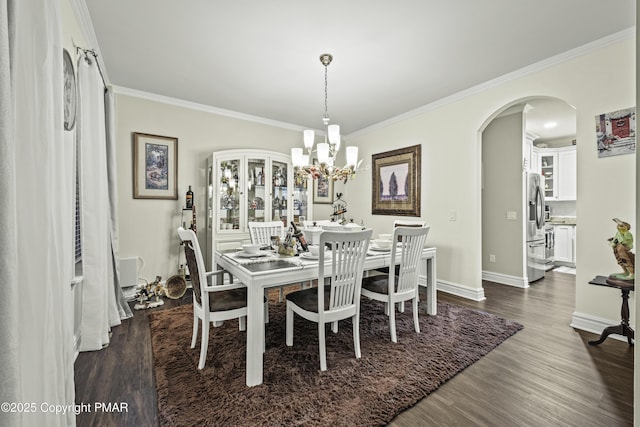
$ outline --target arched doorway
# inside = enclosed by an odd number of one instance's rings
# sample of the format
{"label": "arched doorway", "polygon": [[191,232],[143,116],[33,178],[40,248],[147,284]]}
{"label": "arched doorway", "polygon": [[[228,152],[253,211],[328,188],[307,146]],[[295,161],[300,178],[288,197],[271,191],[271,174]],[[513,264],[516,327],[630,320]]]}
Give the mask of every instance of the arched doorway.
{"label": "arched doorway", "polygon": [[[562,228],[562,261],[568,268],[575,267],[575,262],[576,166],[575,158],[576,118],[575,109],[563,100],[549,97],[532,97],[511,102],[491,115],[480,130],[482,147],[482,279],[526,289],[533,280],[543,277],[545,271],[554,267],[554,236],[555,226],[547,226],[535,242],[527,237],[527,222],[532,212],[529,205],[527,180],[535,175],[539,175],[550,217],[574,218]],[[573,186],[573,195],[566,192],[559,196],[558,187],[561,177],[565,186]],[[572,163],[565,161],[565,151],[573,153]],[[560,155],[566,165],[563,170],[558,169]]]}

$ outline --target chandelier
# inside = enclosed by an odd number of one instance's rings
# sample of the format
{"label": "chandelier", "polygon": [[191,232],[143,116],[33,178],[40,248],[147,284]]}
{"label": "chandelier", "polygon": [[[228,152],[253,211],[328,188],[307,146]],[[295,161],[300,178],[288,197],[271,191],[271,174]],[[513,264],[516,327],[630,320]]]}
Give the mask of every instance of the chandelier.
{"label": "chandelier", "polygon": [[331,54],[323,53],[319,58],[325,69],[325,111],[322,120],[326,128],[324,143],[318,143],[316,148],[317,158],[317,164],[310,164],[311,157],[315,140],[315,132],[311,130],[304,130],[303,139],[307,154],[304,154],[303,148],[291,148],[291,155],[295,173],[297,178],[302,179],[308,178],[315,179],[323,179],[335,181],[340,180],[346,183],[348,179],[354,177],[360,162],[358,162],[358,146],[346,146],[346,165],[342,167],[336,165],[336,158],[340,148],[341,138],[339,125],[331,124],[327,105],[327,68],[333,58]]}

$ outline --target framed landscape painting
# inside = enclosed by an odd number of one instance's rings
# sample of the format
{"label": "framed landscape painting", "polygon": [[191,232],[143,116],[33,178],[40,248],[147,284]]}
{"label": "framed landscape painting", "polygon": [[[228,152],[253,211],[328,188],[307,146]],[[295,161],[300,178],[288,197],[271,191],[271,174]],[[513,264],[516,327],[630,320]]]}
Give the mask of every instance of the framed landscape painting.
{"label": "framed landscape painting", "polygon": [[402,216],[420,216],[420,193],[418,187],[420,182],[421,166],[421,144],[409,147],[372,155],[372,214]]}
{"label": "framed landscape painting", "polygon": [[134,198],[147,199],[170,199],[177,200],[178,196],[177,187],[177,173],[178,139],[176,138],[140,133],[134,133],[133,154],[133,182]]}

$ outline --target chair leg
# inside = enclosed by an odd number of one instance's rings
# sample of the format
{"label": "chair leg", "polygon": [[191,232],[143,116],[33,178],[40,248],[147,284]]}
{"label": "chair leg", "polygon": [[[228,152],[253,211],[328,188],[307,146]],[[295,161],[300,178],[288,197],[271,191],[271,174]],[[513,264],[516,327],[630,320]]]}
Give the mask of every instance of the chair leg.
{"label": "chair leg", "polygon": [[405,305],[403,300],[402,302],[397,303],[398,311],[398,312],[403,313],[404,313],[405,309]]}
{"label": "chair leg", "polygon": [[286,345],[290,347],[293,346],[293,328],[294,314],[293,309],[291,309],[288,302],[287,301],[286,316]]}
{"label": "chair leg", "polygon": [[327,369],[326,355],[325,334],[325,324],[318,322],[319,342],[320,363],[320,367],[321,371],[326,371]]}
{"label": "chair leg", "polygon": [[265,318],[264,319],[264,323],[267,324],[269,323],[269,303],[268,299],[267,299],[264,305],[264,314]]}
{"label": "chair leg", "polygon": [[395,314],[395,309],[394,304],[390,304],[389,303],[390,307],[394,307],[394,309],[391,309],[389,315],[389,324],[392,342],[396,343],[397,341],[396,329]]}
{"label": "chair leg", "polygon": [[203,320],[202,331],[200,358],[199,360],[198,369],[203,369],[205,365],[208,346],[209,332],[210,322]]}
{"label": "chair leg", "polygon": [[352,324],[354,344],[355,351],[355,355],[357,359],[361,358],[360,340],[359,331],[359,316],[354,316],[352,319]]}
{"label": "chair leg", "polygon": [[246,329],[246,316],[241,316],[243,317],[239,317],[239,330],[241,331],[245,331]]}
{"label": "chair leg", "polygon": [[418,316],[418,300],[417,295],[413,300],[413,312],[414,324],[416,333],[420,333],[419,319]]}
{"label": "chair leg", "polygon": [[339,333],[338,332],[338,321],[334,321],[333,323],[332,321],[332,332],[335,334]]}
{"label": "chair leg", "polygon": [[283,301],[283,287],[280,287],[279,290],[279,302],[282,303]]}
{"label": "chair leg", "polygon": [[193,331],[192,335],[191,348],[195,348],[196,340],[197,342],[198,326],[199,320],[195,312],[194,311],[194,316]]}

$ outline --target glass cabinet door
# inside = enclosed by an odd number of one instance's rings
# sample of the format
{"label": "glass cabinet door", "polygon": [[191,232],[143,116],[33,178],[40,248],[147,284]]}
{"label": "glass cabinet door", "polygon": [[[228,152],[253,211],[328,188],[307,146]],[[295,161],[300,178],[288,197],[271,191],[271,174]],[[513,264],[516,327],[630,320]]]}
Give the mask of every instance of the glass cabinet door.
{"label": "glass cabinet door", "polygon": [[555,153],[544,154],[540,153],[540,168],[541,172],[545,179],[545,200],[552,200],[557,197],[556,190],[557,186],[556,181],[556,169],[557,157]]}
{"label": "glass cabinet door", "polygon": [[265,214],[266,188],[269,188],[266,184],[267,178],[266,162],[264,158],[249,158],[247,161],[247,175],[246,179],[247,199],[247,213],[246,217],[248,222],[256,221],[261,222],[265,222]]}
{"label": "glass cabinet door", "polygon": [[288,186],[287,177],[288,165],[287,163],[273,160],[271,164],[271,220],[275,221],[280,220],[287,226],[289,219],[287,215],[288,201]]}
{"label": "glass cabinet door", "polygon": [[218,210],[218,216],[219,220],[217,226],[219,231],[226,230],[237,230],[240,226],[240,206],[241,182],[239,181],[241,172],[240,159],[230,159],[219,161],[219,194],[220,196]]}
{"label": "glass cabinet door", "polygon": [[308,202],[309,198],[309,183],[308,179],[296,177],[294,177],[293,196],[293,221],[298,225],[303,226],[302,222],[306,219],[312,219],[309,210]]}

